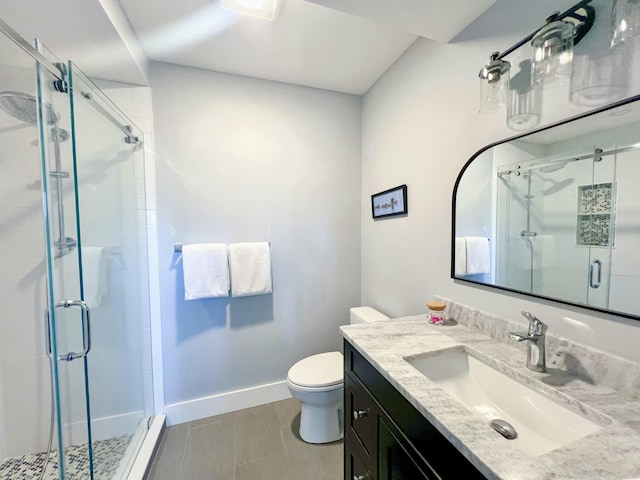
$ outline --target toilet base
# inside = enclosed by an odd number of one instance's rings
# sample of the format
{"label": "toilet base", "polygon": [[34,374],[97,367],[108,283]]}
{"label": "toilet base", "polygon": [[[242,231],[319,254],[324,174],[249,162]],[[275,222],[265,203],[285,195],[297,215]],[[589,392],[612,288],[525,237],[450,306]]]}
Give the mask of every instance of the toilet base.
{"label": "toilet base", "polygon": [[343,424],[343,413],[342,402],[328,406],[320,406],[302,402],[299,433],[302,440],[308,443],[317,444],[333,442],[342,439],[344,435]]}

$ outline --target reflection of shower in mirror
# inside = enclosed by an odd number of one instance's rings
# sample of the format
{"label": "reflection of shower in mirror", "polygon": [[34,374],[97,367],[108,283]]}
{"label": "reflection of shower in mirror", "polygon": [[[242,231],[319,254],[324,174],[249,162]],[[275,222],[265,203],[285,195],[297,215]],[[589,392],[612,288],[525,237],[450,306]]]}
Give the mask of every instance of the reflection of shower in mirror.
{"label": "reflection of shower in mirror", "polygon": [[[485,236],[491,239],[491,275],[482,278],[452,274],[454,278],[590,308],[640,319],[640,297],[624,293],[640,290],[640,265],[630,264],[628,258],[638,258],[634,245],[640,244],[640,191],[636,184],[640,173],[640,105],[640,96],[615,106],[551,127],[517,137],[481,150],[466,166],[458,178],[454,195],[454,237]],[[614,115],[619,109],[626,115]]]}

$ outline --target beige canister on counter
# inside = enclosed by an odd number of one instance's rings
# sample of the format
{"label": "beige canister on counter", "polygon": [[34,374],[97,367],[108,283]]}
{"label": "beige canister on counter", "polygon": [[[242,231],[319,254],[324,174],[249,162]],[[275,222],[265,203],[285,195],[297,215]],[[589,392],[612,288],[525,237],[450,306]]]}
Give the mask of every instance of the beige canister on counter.
{"label": "beige canister on counter", "polygon": [[435,301],[425,303],[428,309],[428,319],[429,323],[436,325],[441,325],[445,323],[446,317],[446,310],[447,304],[443,302]]}

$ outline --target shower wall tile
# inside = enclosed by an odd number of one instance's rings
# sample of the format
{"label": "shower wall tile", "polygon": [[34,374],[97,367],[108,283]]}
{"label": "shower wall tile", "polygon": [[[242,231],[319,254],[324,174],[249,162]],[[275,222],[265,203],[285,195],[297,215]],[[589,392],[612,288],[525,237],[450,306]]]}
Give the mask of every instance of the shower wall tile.
{"label": "shower wall tile", "polygon": [[3,308],[0,312],[0,344],[10,344],[14,343],[27,342],[33,339],[37,339],[41,337],[41,325],[29,320],[36,317],[36,315],[41,316],[32,308],[17,308],[13,309],[9,308]]}
{"label": "shower wall tile", "polygon": [[[45,302],[44,231],[42,216],[42,200],[40,184],[40,165],[37,130],[35,126],[26,126],[22,123],[8,119],[3,116],[0,135],[0,163],[2,170],[0,177],[0,241],[3,247],[0,251],[0,459],[8,457],[24,443],[33,444],[17,427],[22,424],[28,432],[40,425],[41,412],[23,407],[39,402],[38,397],[48,398],[40,388],[48,388],[48,370],[44,358],[42,337],[43,313]],[[16,85],[12,90],[23,90],[23,86]]]}
{"label": "shower wall tile", "polygon": [[638,270],[636,270],[636,275],[611,275],[611,286],[610,291],[609,306],[612,310],[629,312],[640,312],[640,295],[637,294],[640,292],[640,275],[637,274]]}
{"label": "shower wall tile", "polygon": [[14,359],[18,360],[20,359],[29,358],[35,354],[33,353],[43,348],[42,344],[31,339],[29,342],[22,342],[2,344],[2,348],[0,348],[0,362],[3,362]]}
{"label": "shower wall tile", "polygon": [[[48,373],[49,369],[49,364],[48,357],[43,353],[42,355],[32,356],[22,359],[10,359],[2,361],[0,365],[0,377],[6,380],[8,378],[15,377],[19,378],[33,373],[34,372],[41,372]],[[50,380],[46,379],[44,383],[48,384]],[[43,350],[44,348],[44,341],[43,343]]]}
{"label": "shower wall tile", "polygon": [[[145,273],[146,278],[138,278],[142,285],[142,292],[149,297],[147,313],[150,319],[151,329],[149,335],[152,347],[152,376],[150,385],[153,391],[155,413],[162,413],[164,409],[162,346],[158,265],[158,250],[156,220],[156,190],[155,169],[151,90],[147,87],[137,87],[135,88],[108,89],[108,94],[143,133],[142,138],[144,142],[144,159],[134,164],[134,179],[139,180],[144,179],[145,193],[139,197],[126,199],[130,208],[145,210],[147,224],[145,233],[147,241],[145,262],[147,262],[149,270]],[[123,250],[137,252],[138,248],[134,241],[123,246]],[[149,408],[149,401],[145,401],[145,408]],[[145,394],[149,394],[150,390],[145,387]]]}
{"label": "shower wall tile", "polygon": [[[640,241],[632,238],[625,238],[621,237],[616,242],[616,247],[612,253],[613,257],[612,260],[615,273],[622,276],[628,276],[632,277],[637,275],[640,270],[640,255],[637,254],[640,252]],[[631,237],[631,234],[623,236],[626,237]]]}

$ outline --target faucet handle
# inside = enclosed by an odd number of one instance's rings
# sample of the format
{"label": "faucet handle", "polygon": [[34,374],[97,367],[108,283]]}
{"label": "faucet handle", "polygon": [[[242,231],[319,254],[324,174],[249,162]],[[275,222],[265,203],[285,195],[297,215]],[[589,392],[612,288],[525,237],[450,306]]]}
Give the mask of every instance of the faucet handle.
{"label": "faucet handle", "polygon": [[534,315],[526,311],[522,311],[521,314],[529,321],[529,325],[528,336],[541,336],[545,334],[548,328],[548,326],[541,321]]}

